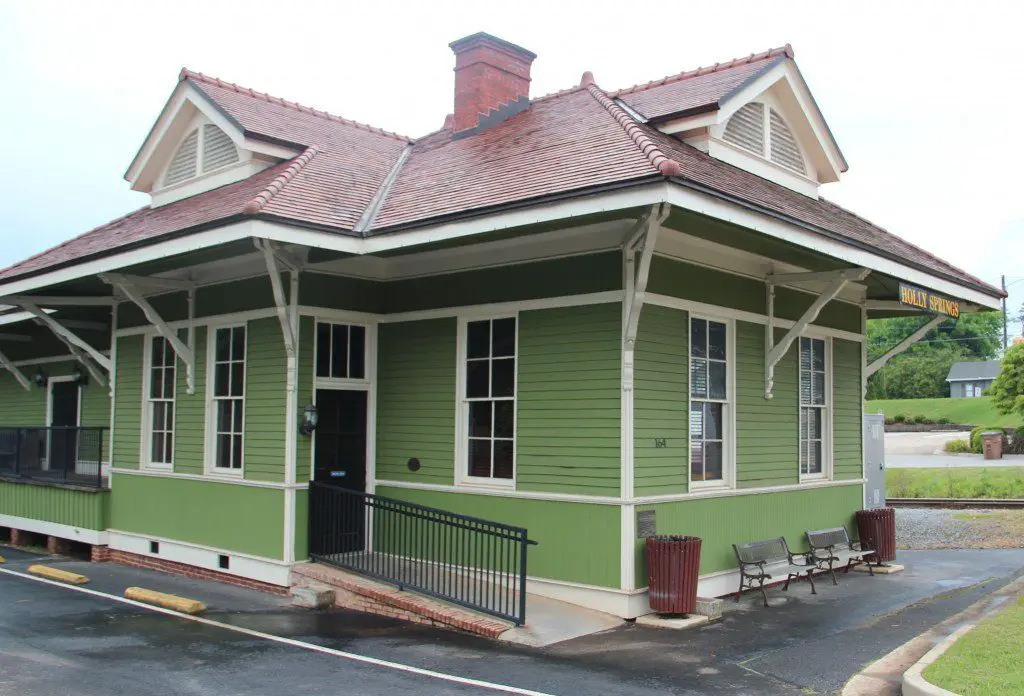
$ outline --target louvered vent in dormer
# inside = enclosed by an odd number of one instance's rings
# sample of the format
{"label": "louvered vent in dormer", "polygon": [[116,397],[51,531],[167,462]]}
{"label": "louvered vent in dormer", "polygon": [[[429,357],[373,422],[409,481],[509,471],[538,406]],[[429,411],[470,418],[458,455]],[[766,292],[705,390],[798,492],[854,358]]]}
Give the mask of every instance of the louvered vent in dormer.
{"label": "louvered vent in dormer", "polygon": [[194,130],[184,139],[172,159],[165,175],[163,185],[168,186],[180,183],[196,176],[198,149],[198,141],[199,135],[198,130]]}
{"label": "louvered vent in dormer", "polygon": [[775,110],[770,109],[770,158],[774,162],[801,174],[806,174],[806,166],[798,145],[790,129]]}
{"label": "louvered vent in dormer", "polygon": [[764,104],[754,102],[745,105],[734,113],[727,124],[723,136],[724,140],[763,157],[764,151]]}
{"label": "louvered vent in dormer", "polygon": [[228,135],[215,125],[207,124],[203,126],[203,150],[202,167],[203,173],[208,172],[238,161],[239,157],[237,149]]}

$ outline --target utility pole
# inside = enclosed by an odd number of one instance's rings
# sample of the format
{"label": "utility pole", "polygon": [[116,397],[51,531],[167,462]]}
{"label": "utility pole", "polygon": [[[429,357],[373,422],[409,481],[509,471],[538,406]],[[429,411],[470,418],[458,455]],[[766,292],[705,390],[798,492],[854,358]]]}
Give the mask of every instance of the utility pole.
{"label": "utility pole", "polygon": [[1005,353],[1008,347],[1007,315],[1006,292],[1006,279],[1005,275],[1001,275],[1001,288],[1003,292],[1003,297],[1001,302],[1002,306],[1003,324],[1003,349]]}

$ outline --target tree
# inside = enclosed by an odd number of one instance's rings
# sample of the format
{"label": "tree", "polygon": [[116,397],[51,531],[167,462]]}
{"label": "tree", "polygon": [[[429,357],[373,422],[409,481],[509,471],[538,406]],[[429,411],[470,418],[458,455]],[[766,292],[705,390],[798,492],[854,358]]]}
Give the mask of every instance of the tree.
{"label": "tree", "polygon": [[1000,372],[988,391],[998,411],[1003,414],[1017,413],[1024,416],[1024,344],[1018,344],[1009,348],[1004,355]]}
{"label": "tree", "polygon": [[[1002,316],[1000,312],[962,314],[957,320],[949,319],[931,330],[921,340],[893,359],[869,379],[867,393],[869,399],[893,399],[943,397],[949,397],[949,385],[945,380],[951,366],[958,361],[993,360],[1001,346]],[[868,322],[867,350],[869,362],[884,354],[930,319],[930,315],[872,320]]]}

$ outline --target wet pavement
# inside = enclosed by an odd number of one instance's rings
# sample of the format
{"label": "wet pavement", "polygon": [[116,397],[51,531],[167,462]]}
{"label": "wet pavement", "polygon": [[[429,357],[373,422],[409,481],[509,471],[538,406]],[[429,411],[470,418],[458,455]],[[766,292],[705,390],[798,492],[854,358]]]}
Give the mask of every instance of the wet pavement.
{"label": "wet pavement", "polygon": [[[724,621],[684,633],[631,625],[542,649],[515,646],[348,611],[312,612],[291,608],[286,598],[219,584],[119,566],[49,558],[43,561],[90,576],[87,588],[120,595],[127,586],[136,585],[198,598],[210,606],[206,616],[218,622],[387,661],[552,694],[772,694],[833,693],[865,665],[1022,574],[1024,550],[900,551],[906,573],[875,577],[857,573],[840,576],[838,588],[823,578],[814,597],[806,584],[794,584],[788,593],[770,590],[771,608],[761,608],[759,596],[747,595],[738,605],[728,600]],[[297,645],[287,645],[222,627],[195,623],[121,603],[0,573],[0,695],[103,694],[392,694],[461,694],[495,692],[484,687],[457,684],[383,665],[364,664]],[[22,571],[39,557],[0,546],[7,561],[0,569]]]}

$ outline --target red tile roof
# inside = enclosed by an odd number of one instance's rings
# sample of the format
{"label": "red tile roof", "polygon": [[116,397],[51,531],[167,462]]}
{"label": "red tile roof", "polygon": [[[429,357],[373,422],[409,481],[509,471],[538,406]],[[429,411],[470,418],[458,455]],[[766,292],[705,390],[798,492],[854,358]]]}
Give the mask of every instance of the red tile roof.
{"label": "red tile roof", "polygon": [[[777,60],[793,57],[789,46],[611,93],[601,91],[587,72],[580,86],[533,100],[530,108],[474,136],[453,139],[450,122],[440,131],[414,140],[185,70],[180,78],[193,84],[250,137],[294,146],[302,154],[243,181],[156,208],[144,208],[0,272],[0,279],[8,279],[70,263],[128,245],[143,244],[168,235],[246,215],[256,215],[353,235],[382,234],[468,212],[484,212],[501,206],[666,178],[694,183],[813,228],[825,235],[893,257],[996,295],[997,289],[826,200],[815,200],[723,162],[631,118],[612,98],[617,98],[647,117],[712,103]],[[356,232],[356,224],[372,206],[372,229]]]}
{"label": "red tile roof", "polygon": [[717,106],[722,99],[781,60],[794,58],[792,47],[788,44],[783,47],[737,59],[672,75],[661,79],[612,92],[611,97],[620,99],[636,112],[648,119],[655,120],[683,112],[697,113]]}

